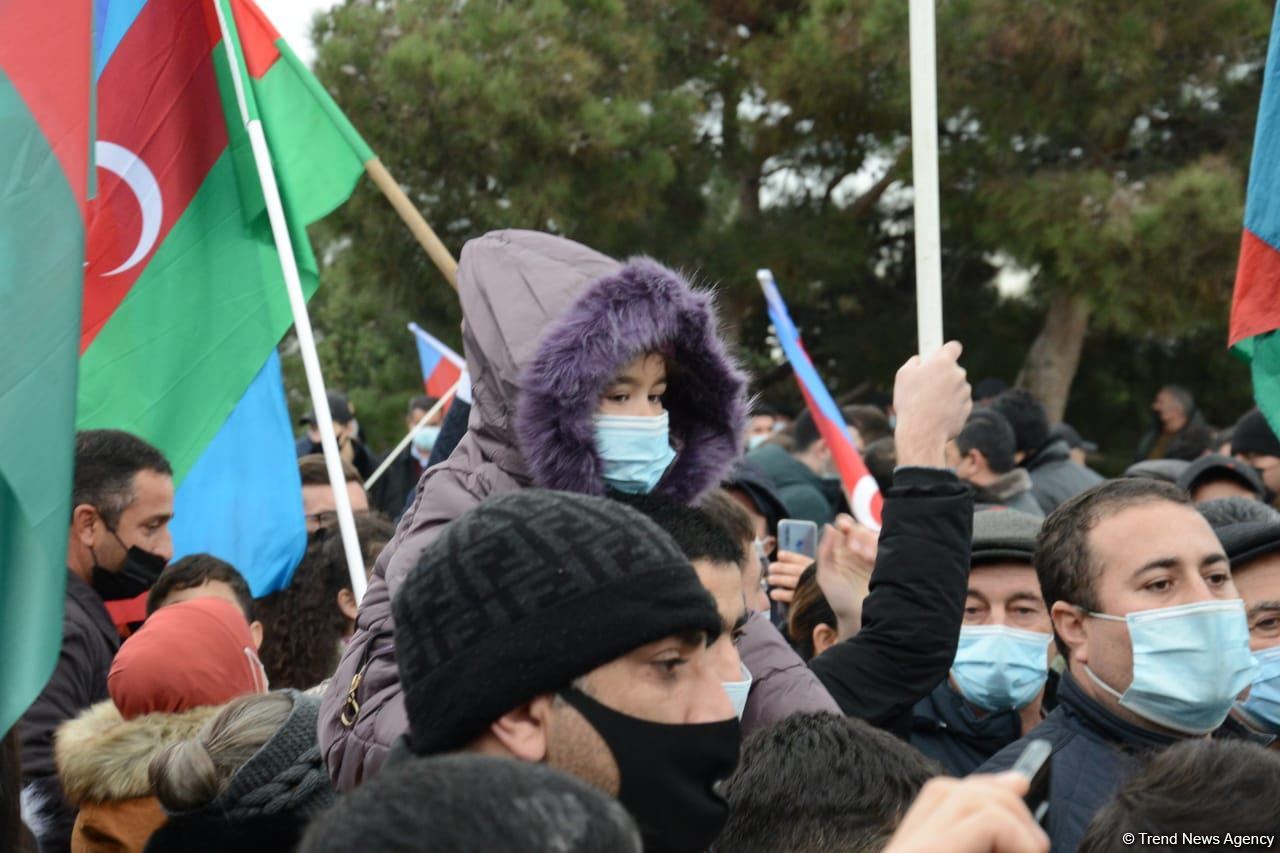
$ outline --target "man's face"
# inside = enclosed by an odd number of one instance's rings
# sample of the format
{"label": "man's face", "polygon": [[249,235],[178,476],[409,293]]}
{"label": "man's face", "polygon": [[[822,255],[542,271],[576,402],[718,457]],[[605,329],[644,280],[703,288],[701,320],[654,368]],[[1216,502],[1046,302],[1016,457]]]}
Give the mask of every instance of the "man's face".
{"label": "man's face", "polygon": [[971,570],[964,614],[964,625],[1002,625],[1029,631],[1048,633],[1052,630],[1051,620],[1042,598],[1040,586],[1034,568],[1028,564],[1011,561],[978,565]]}
{"label": "man's face", "polygon": [[761,541],[765,548],[766,555],[771,555],[776,547],[776,538],[770,534],[767,517],[761,513],[754,502],[744,489],[733,487],[729,487],[724,490],[741,506],[746,510],[751,519],[755,537]]}
{"label": "man's face", "polygon": [[1192,499],[1196,504],[1216,499],[1239,496],[1257,500],[1257,494],[1238,480],[1231,478],[1223,478],[1216,480],[1211,480],[1197,485],[1192,493]]}
{"label": "man's face", "polygon": [[712,595],[716,602],[721,619],[721,635],[708,648],[711,665],[722,682],[742,681],[741,660],[735,645],[745,625],[747,615],[745,598],[742,586],[742,575],[737,566],[731,563],[718,563],[707,560],[696,560],[693,564],[701,583]]}
{"label": "man's face", "polygon": [[134,498],[121,514],[114,527],[115,536],[108,529],[103,519],[99,516],[89,532],[89,543],[100,567],[113,571],[117,570],[123,565],[128,548],[136,547],[161,557],[167,562],[173,558],[173,547],[168,525],[173,516],[174,489],[171,476],[150,470],[141,470],[134,475],[132,487]]}
{"label": "man's face", "polygon": [[[302,494],[308,534],[314,533],[319,529],[336,525],[336,504],[332,488],[328,485],[303,485]],[[347,482],[346,486],[353,512],[357,514],[369,512],[368,498],[361,484],[356,482]]]}
{"label": "man's face", "polygon": [[1280,553],[1260,557],[1241,566],[1233,574],[1233,580],[1245,605],[1250,634],[1250,647],[1254,652],[1280,645]]}
{"label": "man's face", "polygon": [[1255,468],[1262,478],[1265,486],[1274,494],[1280,493],[1280,457],[1254,453],[1243,453],[1236,456]]}
{"label": "man's face", "polygon": [[[1100,613],[1121,617],[1133,612],[1239,597],[1221,546],[1205,519],[1190,506],[1161,501],[1132,506],[1100,521],[1089,534],[1089,550],[1095,576],[1093,581]],[[1079,618],[1079,610],[1057,601],[1053,609],[1055,624],[1072,649],[1072,665],[1088,665],[1102,681],[1122,693],[1133,680],[1132,648],[1126,623],[1092,618]],[[1135,715],[1119,707],[1116,699],[1100,690],[1081,672],[1081,683],[1088,692],[1126,718],[1141,723]]]}
{"label": "man's face", "polygon": [[[196,586],[173,590],[157,604],[156,610],[172,605],[201,598],[217,598],[228,602],[240,609],[242,604],[232,587],[224,581],[213,579],[208,579]],[[256,649],[261,647],[263,627],[261,622],[256,620],[249,623],[250,630],[253,637]]]}
{"label": "man's face", "polygon": [[[713,668],[704,635],[700,631],[684,635],[674,635],[646,645],[590,672],[577,685],[599,702],[620,713],[653,722],[678,725],[727,721],[735,717],[734,709]],[[546,725],[546,762],[616,796],[620,788],[619,770],[607,745],[591,724],[563,700],[554,700]]]}
{"label": "man's face", "polygon": [[1187,423],[1187,414],[1183,405],[1174,394],[1166,390],[1162,390],[1156,395],[1152,408],[1158,415],[1166,432],[1174,432],[1182,428]]}
{"label": "man's face", "polygon": [[769,415],[755,415],[750,417],[747,429],[747,436],[748,440],[755,436],[771,437],[775,432],[776,417]]}
{"label": "man's face", "polygon": [[958,479],[969,482],[980,469],[978,461],[982,456],[973,450],[968,454],[962,454],[955,440],[946,442],[945,449],[945,455],[948,466],[954,470]]}
{"label": "man's face", "polygon": [[[427,414],[428,410],[413,408],[406,418],[406,428],[410,430],[414,428]],[[426,424],[426,426],[436,426],[440,425],[443,419],[444,411],[441,407]]]}

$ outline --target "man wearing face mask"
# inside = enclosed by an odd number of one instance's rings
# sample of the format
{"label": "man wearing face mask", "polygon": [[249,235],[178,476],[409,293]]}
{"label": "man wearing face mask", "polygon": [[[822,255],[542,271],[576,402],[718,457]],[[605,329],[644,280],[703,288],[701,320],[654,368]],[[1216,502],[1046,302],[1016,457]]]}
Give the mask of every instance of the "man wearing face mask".
{"label": "man wearing face mask", "polygon": [[1280,749],[1280,521],[1234,524],[1218,528],[1216,532],[1231,562],[1233,578],[1245,606],[1249,629],[1250,647],[1260,666],[1247,697],[1236,705],[1232,715],[1250,730],[1269,738],[1271,749]]}
{"label": "man wearing face mask", "polygon": [[106,604],[144,597],[174,552],[167,525],[172,517],[174,492],[171,467],[161,452],[136,436],[116,430],[80,431],[76,439],[72,510],[67,552],[68,570],[62,646],[54,672],[38,698],[19,721],[23,786],[39,809],[35,821],[46,829],[39,839],[42,851],[68,849],[75,815],[62,794],[53,761],[53,734],[60,724],[108,697],[107,676],[121,641]]}
{"label": "man wearing face mask", "polygon": [[[428,466],[436,440],[439,436],[445,413],[443,409],[436,413],[424,427],[416,433],[408,449],[397,456],[371,489],[369,497],[373,506],[389,518],[397,519],[404,510],[408,499],[415,489],[422,474]],[[420,394],[411,400],[405,422],[406,431],[412,430],[437,402],[436,398]]]}
{"label": "man wearing face mask", "polygon": [[1167,482],[1131,478],[1106,482],[1067,501],[1046,519],[1037,542],[1035,566],[1058,646],[1069,664],[1057,691],[1058,706],[1030,735],[1008,746],[979,769],[982,773],[1010,769],[1031,738],[1049,739],[1053,746],[1048,827],[1054,851],[1075,851],[1092,817],[1134,768],[1136,753],[1163,748],[1183,738],[1208,736],[1224,724],[1237,696],[1252,683],[1259,668],[1250,651],[1245,609],[1233,581],[1226,555],[1215,534],[1182,491]]}
{"label": "man wearing face mask", "polygon": [[1052,640],[1052,627],[1032,562],[1041,518],[1008,509],[989,509],[975,513],[969,584],[958,650],[948,678],[915,707],[911,744],[938,762],[953,776],[966,776],[1001,749],[1041,723]]}
{"label": "man wearing face mask", "polygon": [[722,828],[729,810],[716,785],[733,773],[738,757],[739,723],[709,653],[720,633],[722,618],[691,565],[668,535],[643,515],[617,501],[559,492],[527,490],[489,499],[444,529],[406,578],[393,601],[396,657],[410,729],[391,751],[389,767],[406,751],[420,756],[466,751],[545,763],[576,776],[617,797],[637,821],[648,853],[694,853],[705,850]]}

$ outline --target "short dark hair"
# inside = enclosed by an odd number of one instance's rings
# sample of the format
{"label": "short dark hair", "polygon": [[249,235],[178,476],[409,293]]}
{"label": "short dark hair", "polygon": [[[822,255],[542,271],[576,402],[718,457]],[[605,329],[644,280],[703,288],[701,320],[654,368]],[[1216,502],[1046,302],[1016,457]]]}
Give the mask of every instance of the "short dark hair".
{"label": "short dark hair", "polygon": [[[1105,481],[1063,503],[1045,519],[1038,537],[1033,561],[1046,606],[1051,608],[1056,601],[1063,601],[1090,611],[1097,611],[1100,606],[1096,596],[1095,583],[1098,571],[1089,547],[1089,535],[1099,522],[1131,507],[1157,502],[1167,502],[1192,508],[1189,496],[1171,483],[1152,479],[1124,478]],[[1058,647],[1065,658],[1070,650],[1055,632]]]}
{"label": "short dark hair", "polygon": [[419,410],[423,412],[429,412],[432,407],[438,402],[438,398],[430,395],[417,395],[410,399],[407,412],[411,414],[414,410]]}
{"label": "short dark hair", "polygon": [[685,505],[660,495],[652,494],[623,496],[618,499],[647,516],[671,537],[689,561],[706,560],[715,563],[728,563],[741,568],[746,556],[742,549],[742,540],[737,540],[721,525],[702,509]]}
{"label": "short dark hair", "polygon": [[798,713],[744,739],[738,769],[723,786],[730,809],[729,819],[716,844],[716,848],[739,853],[854,853],[882,850],[924,784],[942,770],[907,743],[858,719],[827,713]]}
{"label": "short dark hair", "polygon": [[407,757],[386,766],[379,774],[339,799],[336,805],[312,820],[298,850],[302,853],[345,853],[352,850],[402,850],[414,846],[414,839],[430,839],[429,849],[444,851],[478,850],[497,851],[517,850],[592,853],[599,851],[641,853],[641,838],[630,815],[614,798],[588,783],[545,764],[477,754],[461,753],[434,757]]}
{"label": "short dark hair", "polygon": [[788,612],[787,631],[793,646],[802,659],[807,662],[814,658],[816,651],[813,642],[813,630],[822,623],[832,628],[838,628],[838,620],[818,582],[815,564],[805,569],[799,577]]}
{"label": "short dark hair", "polygon": [[897,464],[896,446],[895,439],[891,436],[870,443],[864,449],[863,456],[864,462],[882,492],[886,492],[892,487],[894,474]]}
{"label": "short dark hair", "polygon": [[869,405],[853,405],[842,407],[841,411],[845,422],[857,429],[865,445],[877,440],[888,437],[892,437],[893,431],[885,414],[879,408]]}
{"label": "short dark hair", "polygon": [[210,581],[224,582],[232,589],[247,621],[252,622],[254,618],[254,599],[245,578],[233,565],[207,553],[185,556],[164,568],[149,591],[146,606],[146,612],[148,616],[155,612],[169,595],[175,592],[201,586]]}
{"label": "short dark hair", "polygon": [[1019,388],[1013,388],[1001,393],[991,402],[990,407],[1005,417],[1014,431],[1016,442],[1016,451],[1031,454],[1043,446],[1050,438],[1050,426],[1045,408],[1029,391]]}
{"label": "short dark hair", "polygon": [[76,434],[75,447],[72,507],[84,504],[93,506],[109,526],[116,526],[121,515],[132,503],[135,498],[133,483],[136,474],[144,469],[172,477],[172,469],[167,459],[157,448],[133,434],[121,430],[98,429],[81,431]]}
{"label": "short dark hair", "polygon": [[1123,840],[1136,834],[1181,836],[1183,832],[1219,834],[1225,829],[1234,835],[1274,835],[1277,829],[1276,792],[1280,790],[1280,755],[1253,743],[1229,739],[1186,739],[1151,755],[1096,814],[1079,846],[1081,853],[1117,853],[1133,850],[1171,850],[1175,847],[1124,844]]}
{"label": "short dark hair", "polygon": [[[722,487],[708,493],[703,499],[699,507],[711,521],[720,527],[736,541],[741,542],[755,539],[755,530],[750,513]],[[744,559],[749,556],[744,554]]]}
{"label": "short dark hair", "polygon": [[[323,453],[314,453],[299,457],[298,463],[302,486],[315,485],[331,485]],[[363,483],[363,479],[357,469],[350,463],[344,460],[342,463],[345,480],[347,482]]]}
{"label": "short dark hair", "polygon": [[976,450],[982,454],[994,474],[1004,474],[1016,468],[1015,455],[1017,443],[1013,428],[1004,416],[991,408],[981,408],[972,413],[955,439],[956,445],[962,456]]}
{"label": "short dark hair", "polygon": [[1241,495],[1215,499],[1199,503],[1194,506],[1215,530],[1230,525],[1242,523],[1269,522],[1280,521],[1280,512],[1254,498]]}
{"label": "short dark hair", "polygon": [[791,431],[792,437],[792,452],[802,452],[806,451],[821,438],[821,434],[810,412],[805,407],[793,422]]}

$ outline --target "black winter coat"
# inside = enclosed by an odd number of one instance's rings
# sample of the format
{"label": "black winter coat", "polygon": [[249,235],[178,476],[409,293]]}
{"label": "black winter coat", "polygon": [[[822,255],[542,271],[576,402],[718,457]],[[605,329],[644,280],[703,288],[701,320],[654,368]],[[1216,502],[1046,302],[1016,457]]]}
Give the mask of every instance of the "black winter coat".
{"label": "black winter coat", "polygon": [[108,699],[107,676],[121,640],[102,600],[89,584],[68,570],[61,650],[53,674],[41,693],[19,721],[23,787],[31,789],[41,806],[37,821],[46,829],[39,839],[42,853],[68,850],[76,813],[63,796],[54,761],[53,738],[58,725],[76,717],[95,703]]}
{"label": "black winter coat", "polygon": [[989,714],[979,718],[959,693],[945,680],[927,697],[915,706],[910,743],[924,755],[938,762],[950,776],[966,777],[1002,749],[1023,736],[1019,712],[1012,710]]}
{"label": "black winter coat", "polygon": [[862,628],[854,637],[835,645],[810,662],[811,667],[847,716],[857,717],[907,739],[911,729],[913,707],[946,678],[957,648],[967,590],[974,509],[972,494],[951,472],[942,469],[905,467],[895,471],[894,484],[886,496],[877,559],[870,582],[870,593],[863,603]]}

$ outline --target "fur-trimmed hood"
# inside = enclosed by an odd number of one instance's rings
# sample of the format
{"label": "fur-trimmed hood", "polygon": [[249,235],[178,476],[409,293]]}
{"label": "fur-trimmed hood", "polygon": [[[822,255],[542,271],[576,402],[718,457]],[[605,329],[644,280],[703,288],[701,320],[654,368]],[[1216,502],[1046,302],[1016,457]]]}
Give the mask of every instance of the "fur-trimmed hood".
{"label": "fur-trimmed hood", "polygon": [[218,711],[218,707],[201,707],[178,713],[152,713],[126,721],[110,700],[93,706],[77,717],[60,726],[55,736],[55,759],[61,784],[68,800],[75,804],[113,802],[152,794],[148,773],[149,762],[163,748],[173,743],[195,736],[200,726]]}

